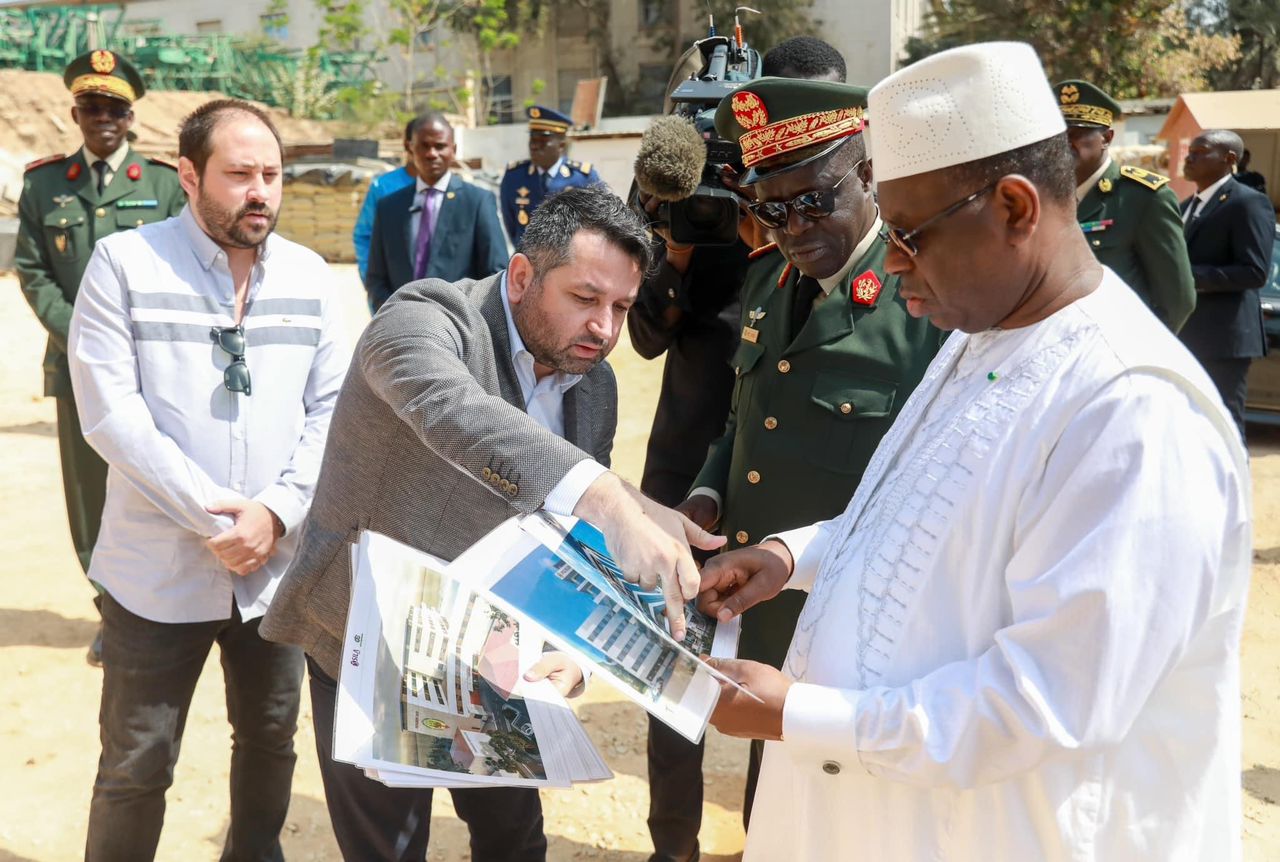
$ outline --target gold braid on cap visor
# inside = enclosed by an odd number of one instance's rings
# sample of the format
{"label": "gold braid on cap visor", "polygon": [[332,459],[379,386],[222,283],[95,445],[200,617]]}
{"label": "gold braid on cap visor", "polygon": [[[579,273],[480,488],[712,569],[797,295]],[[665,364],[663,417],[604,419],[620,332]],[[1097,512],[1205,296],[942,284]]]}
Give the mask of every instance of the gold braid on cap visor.
{"label": "gold braid on cap visor", "polygon": [[80,76],[74,79],[70,87],[70,91],[74,96],[83,93],[103,93],[121,98],[131,103],[137,100],[134,89],[122,78],[109,75],[90,74]]}
{"label": "gold braid on cap visor", "polygon": [[750,167],[764,160],[799,149],[862,132],[864,111],[859,106],[807,114],[781,121],[744,133],[740,138],[744,166]]}
{"label": "gold braid on cap visor", "polygon": [[1113,125],[1113,112],[1101,107],[1082,104],[1074,104],[1070,105],[1062,105],[1061,110],[1065,119],[1099,124],[1109,127]]}
{"label": "gold braid on cap visor", "polygon": [[544,131],[559,134],[567,133],[569,129],[569,124],[561,122],[534,119],[529,122],[528,127],[530,131]]}

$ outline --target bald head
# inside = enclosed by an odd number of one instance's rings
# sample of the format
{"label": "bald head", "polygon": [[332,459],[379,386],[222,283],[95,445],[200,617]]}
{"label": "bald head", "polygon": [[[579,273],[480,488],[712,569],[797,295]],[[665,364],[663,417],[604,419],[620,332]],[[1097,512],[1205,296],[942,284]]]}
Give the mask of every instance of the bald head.
{"label": "bald head", "polygon": [[1197,191],[1202,191],[1233,172],[1243,153],[1243,141],[1237,133],[1223,129],[1211,129],[1203,132],[1190,143],[1183,165],[1183,175],[1197,185]]}

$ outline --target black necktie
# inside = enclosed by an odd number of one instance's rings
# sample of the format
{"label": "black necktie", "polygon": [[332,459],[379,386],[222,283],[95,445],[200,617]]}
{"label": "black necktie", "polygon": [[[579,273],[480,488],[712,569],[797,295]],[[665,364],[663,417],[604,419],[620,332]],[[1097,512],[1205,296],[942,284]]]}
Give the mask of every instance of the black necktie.
{"label": "black necktie", "polygon": [[544,199],[547,194],[548,183],[549,175],[549,171],[540,171],[539,178],[541,195]]}
{"label": "black necktie", "polygon": [[106,161],[101,159],[94,162],[92,166],[97,175],[97,191],[98,195],[103,194],[106,186],[105,177],[108,166]]}
{"label": "black necktie", "polygon": [[810,315],[816,299],[822,291],[820,283],[816,279],[802,275],[798,280],[795,294],[793,298],[792,313],[791,335],[792,341],[798,335]]}
{"label": "black necktie", "polygon": [[1189,208],[1187,220],[1188,225],[1194,220],[1201,205],[1202,201],[1198,196],[1193,196],[1191,204]]}

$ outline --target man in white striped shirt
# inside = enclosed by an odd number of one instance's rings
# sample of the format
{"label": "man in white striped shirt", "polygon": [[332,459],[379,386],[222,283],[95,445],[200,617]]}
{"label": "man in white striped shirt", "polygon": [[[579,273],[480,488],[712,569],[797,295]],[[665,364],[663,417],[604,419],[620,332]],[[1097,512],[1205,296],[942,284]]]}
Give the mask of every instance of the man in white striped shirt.
{"label": "man in white striped shirt", "polygon": [[222,860],[282,860],[279,838],[289,800],[303,659],[300,649],[266,642],[258,634],[259,623],[297,547],[297,530],[310,505],[334,403],[345,371],[346,357],[335,341],[326,265],[317,255],[272,233],[282,197],[280,137],[265,114],[248,103],[219,99],[184,119],[179,141],[179,175],[190,202],[178,217],[100,241],[84,274],[68,338],[71,375],[85,437],[110,465],[106,506],[89,576],[105,587],[103,651],[108,656],[100,713],[102,752],[90,810],[86,860],[146,860],[154,858],[163,820],[165,793],[170,783],[192,694],[210,647],[219,644],[233,734],[230,823]]}

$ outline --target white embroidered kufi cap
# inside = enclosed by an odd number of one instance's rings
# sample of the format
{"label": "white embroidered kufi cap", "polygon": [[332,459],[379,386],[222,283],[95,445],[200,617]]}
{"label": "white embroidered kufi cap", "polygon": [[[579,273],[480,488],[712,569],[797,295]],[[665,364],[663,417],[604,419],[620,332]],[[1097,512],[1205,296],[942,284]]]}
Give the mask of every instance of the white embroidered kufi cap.
{"label": "white embroidered kufi cap", "polygon": [[958,165],[1013,150],[1063,133],[1066,128],[1058,102],[1035,52],[1028,43],[994,42],[960,47],[932,55],[889,76],[870,91],[867,104],[873,130],[870,140],[875,179],[882,182]]}

